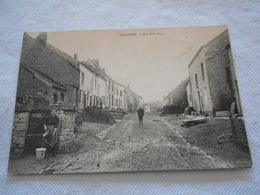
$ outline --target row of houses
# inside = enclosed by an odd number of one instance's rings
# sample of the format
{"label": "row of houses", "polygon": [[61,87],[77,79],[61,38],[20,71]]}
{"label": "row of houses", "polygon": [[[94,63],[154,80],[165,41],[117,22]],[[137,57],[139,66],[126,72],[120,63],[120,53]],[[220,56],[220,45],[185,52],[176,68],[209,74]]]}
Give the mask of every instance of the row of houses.
{"label": "row of houses", "polygon": [[108,75],[106,74],[105,69],[100,67],[99,60],[94,59],[90,59],[86,61],[79,61],[76,53],[73,57],[56,48],[47,42],[47,32],[42,32],[34,39],[25,32],[24,36],[20,68],[19,73],[17,93],[17,106],[58,106],[62,108],[75,109],[83,109],[87,107],[100,107],[110,109],[117,109],[129,111],[136,111],[138,107],[143,105],[143,98],[131,90],[129,86],[122,85],[114,80]]}
{"label": "row of houses", "polygon": [[189,72],[189,76],[188,80],[185,80],[186,84],[181,86],[182,90],[178,89],[178,93],[171,93],[164,98],[165,104],[175,103],[182,96],[185,90],[186,100],[187,106],[192,107],[199,113],[206,113],[212,116],[220,116],[229,115],[230,111],[238,114],[242,114],[241,106],[238,89],[236,76],[231,51],[230,42],[227,29],[208,43],[200,48],[188,66]]}
{"label": "row of houses", "polygon": [[99,61],[94,59],[90,59],[80,63],[80,79],[79,104],[79,108],[83,108],[95,106],[99,106],[104,108],[125,110],[132,111],[136,111],[139,106],[143,106],[143,98],[131,90],[129,85],[125,86],[115,81],[105,73],[105,69],[99,66]]}

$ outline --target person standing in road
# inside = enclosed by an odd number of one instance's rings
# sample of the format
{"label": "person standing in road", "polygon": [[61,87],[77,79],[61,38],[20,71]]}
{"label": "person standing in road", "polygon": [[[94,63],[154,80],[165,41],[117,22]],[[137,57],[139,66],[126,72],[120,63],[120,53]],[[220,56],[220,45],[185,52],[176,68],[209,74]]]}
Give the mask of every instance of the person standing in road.
{"label": "person standing in road", "polygon": [[144,110],[140,105],[140,108],[139,108],[137,113],[139,118],[139,124],[143,125],[143,118],[144,114]]}
{"label": "person standing in road", "polygon": [[50,110],[50,115],[45,118],[44,123],[44,130],[48,133],[44,139],[46,144],[50,147],[51,147],[51,151],[53,156],[55,157],[56,156],[57,140],[58,134],[57,130],[59,125],[59,118],[56,114],[57,112],[56,108],[54,108]]}

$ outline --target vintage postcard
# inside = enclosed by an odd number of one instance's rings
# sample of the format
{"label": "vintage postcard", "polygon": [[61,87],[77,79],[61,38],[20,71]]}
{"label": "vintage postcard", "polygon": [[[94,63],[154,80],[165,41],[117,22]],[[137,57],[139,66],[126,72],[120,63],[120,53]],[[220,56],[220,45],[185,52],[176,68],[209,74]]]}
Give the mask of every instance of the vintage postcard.
{"label": "vintage postcard", "polygon": [[8,171],[15,174],[47,174],[113,172],[186,170],[207,169],[223,169],[251,167],[252,163],[239,94],[239,90],[227,26],[213,26],[174,28],[77,31],[43,32],[24,32],[20,63],[18,83]]}

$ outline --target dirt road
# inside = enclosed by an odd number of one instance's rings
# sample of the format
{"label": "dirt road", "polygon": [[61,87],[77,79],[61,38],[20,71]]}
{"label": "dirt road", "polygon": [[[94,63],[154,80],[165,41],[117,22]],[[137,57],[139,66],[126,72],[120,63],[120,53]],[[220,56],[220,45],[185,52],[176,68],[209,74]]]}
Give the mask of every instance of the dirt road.
{"label": "dirt road", "polygon": [[[53,173],[90,172],[107,172],[130,171],[168,170],[199,169],[222,168],[231,168],[233,165],[219,158],[218,159],[218,154],[208,153],[197,147],[190,144],[184,137],[182,131],[154,113],[146,113],[144,119],[144,125],[139,125],[137,117],[135,114],[131,114],[115,124],[91,136],[96,138],[96,143],[89,145],[87,142],[86,145],[83,144],[81,152],[66,160],[50,167]],[[83,124],[82,129],[80,133],[82,142],[89,141],[87,133],[84,137],[84,130],[87,126]]]}

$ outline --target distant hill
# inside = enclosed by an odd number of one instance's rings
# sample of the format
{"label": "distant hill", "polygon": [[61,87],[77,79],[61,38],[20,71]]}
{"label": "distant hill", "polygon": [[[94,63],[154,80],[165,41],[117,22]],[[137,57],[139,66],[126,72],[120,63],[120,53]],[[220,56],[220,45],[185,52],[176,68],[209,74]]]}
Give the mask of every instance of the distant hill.
{"label": "distant hill", "polygon": [[160,107],[162,108],[164,105],[163,101],[155,101],[151,102],[145,102],[144,104],[150,105],[152,107],[157,107],[155,108]]}

